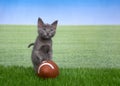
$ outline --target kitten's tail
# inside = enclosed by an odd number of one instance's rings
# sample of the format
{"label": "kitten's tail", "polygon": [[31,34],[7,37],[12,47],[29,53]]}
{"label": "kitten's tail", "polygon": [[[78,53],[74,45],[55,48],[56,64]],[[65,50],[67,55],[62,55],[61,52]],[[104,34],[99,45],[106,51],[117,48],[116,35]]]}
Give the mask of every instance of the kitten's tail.
{"label": "kitten's tail", "polygon": [[34,43],[30,43],[28,46],[28,48],[29,48],[34,45]]}

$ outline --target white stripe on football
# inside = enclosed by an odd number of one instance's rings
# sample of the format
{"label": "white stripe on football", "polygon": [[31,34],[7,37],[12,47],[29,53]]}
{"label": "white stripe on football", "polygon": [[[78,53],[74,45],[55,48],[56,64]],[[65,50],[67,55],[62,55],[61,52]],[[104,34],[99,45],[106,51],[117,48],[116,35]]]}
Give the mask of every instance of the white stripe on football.
{"label": "white stripe on football", "polygon": [[40,65],[38,69],[38,75],[40,72],[40,70],[42,66],[47,65],[51,67],[53,69],[54,69],[53,65],[52,65],[49,63],[44,63]]}

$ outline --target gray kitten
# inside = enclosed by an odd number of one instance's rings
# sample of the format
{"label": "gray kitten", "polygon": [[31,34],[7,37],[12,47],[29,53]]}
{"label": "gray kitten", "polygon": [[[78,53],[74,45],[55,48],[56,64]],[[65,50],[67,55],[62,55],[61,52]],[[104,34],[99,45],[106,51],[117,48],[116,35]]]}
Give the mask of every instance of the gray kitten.
{"label": "gray kitten", "polygon": [[34,68],[35,72],[37,73],[38,67],[41,63],[42,61],[47,60],[51,60],[52,58],[52,39],[51,39],[55,34],[58,20],[57,22],[57,20],[55,21],[51,24],[44,24],[44,23],[41,18],[38,18],[38,35],[36,39],[35,43],[31,43],[28,47],[32,46],[33,44],[34,46],[32,52],[31,59],[32,57],[32,61]]}

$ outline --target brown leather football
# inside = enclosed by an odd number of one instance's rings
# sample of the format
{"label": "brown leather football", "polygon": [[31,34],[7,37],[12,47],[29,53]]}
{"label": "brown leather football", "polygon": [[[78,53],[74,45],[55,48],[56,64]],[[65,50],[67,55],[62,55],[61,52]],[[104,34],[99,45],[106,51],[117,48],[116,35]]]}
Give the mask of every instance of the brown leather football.
{"label": "brown leather football", "polygon": [[59,69],[56,63],[51,60],[47,60],[49,61],[43,61],[42,64],[41,63],[38,69],[38,76],[42,77],[43,78],[54,78],[58,76],[59,74]]}

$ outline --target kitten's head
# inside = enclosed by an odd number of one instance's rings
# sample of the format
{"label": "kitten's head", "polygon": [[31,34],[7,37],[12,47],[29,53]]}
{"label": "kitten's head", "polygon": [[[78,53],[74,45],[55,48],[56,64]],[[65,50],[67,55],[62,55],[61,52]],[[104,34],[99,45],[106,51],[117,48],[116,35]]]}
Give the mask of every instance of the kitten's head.
{"label": "kitten's head", "polygon": [[51,24],[44,24],[44,23],[41,18],[38,18],[38,34],[39,34],[41,38],[45,39],[49,39],[53,37],[55,35],[57,24],[58,21],[57,20],[55,21]]}

